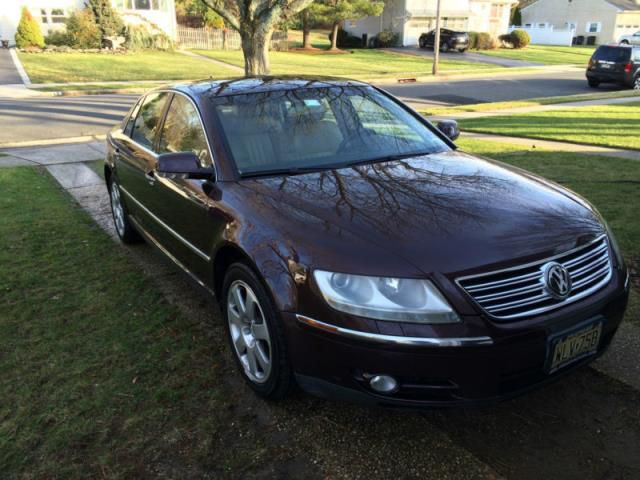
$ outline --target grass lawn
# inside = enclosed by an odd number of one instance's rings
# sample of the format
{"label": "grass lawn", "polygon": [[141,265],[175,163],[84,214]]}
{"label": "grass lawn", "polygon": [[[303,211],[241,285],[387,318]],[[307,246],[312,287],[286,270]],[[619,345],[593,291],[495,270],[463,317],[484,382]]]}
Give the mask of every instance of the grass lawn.
{"label": "grass lawn", "polygon": [[[330,47],[329,30],[311,30],[310,37],[312,47],[317,48],[326,49]],[[301,48],[303,44],[303,34],[301,30],[288,30],[289,46],[291,48]]]}
{"label": "grass lawn", "polygon": [[428,116],[455,115],[456,113],[473,112],[484,112],[548,105],[562,103],[579,102],[592,100],[616,98],[622,98],[636,96],[640,97],[640,92],[632,90],[622,90],[618,91],[606,92],[587,94],[581,94],[565,96],[547,97],[534,98],[525,100],[521,100],[498,102],[493,102],[447,107],[435,107],[419,111],[424,115]]}
{"label": "grass lawn", "polygon": [[587,107],[578,107],[515,115],[461,120],[460,125],[464,130],[533,138],[573,142],[631,149],[640,149],[640,102],[633,102],[624,104]]}
{"label": "grass lawn", "polygon": [[[367,79],[389,77],[406,77],[431,75],[431,59],[410,55],[404,55],[372,49],[357,49],[341,54],[319,54],[295,52],[270,52],[271,70],[273,74],[292,74],[341,76],[359,79]],[[442,71],[447,72],[458,71],[471,72],[479,70],[502,70],[502,68],[489,65],[460,61],[443,60],[441,64]],[[196,53],[238,66],[244,66],[242,52],[238,51],[204,50],[195,50]]]}
{"label": "grass lawn", "polygon": [[141,51],[133,53],[116,55],[93,53],[19,53],[20,59],[32,82],[40,83],[91,82],[126,81],[199,79],[211,77],[216,78],[224,78],[238,76],[235,71],[174,52],[150,51]]}
{"label": "grass lawn", "polygon": [[503,48],[499,49],[478,51],[478,53],[495,57],[499,57],[533,62],[550,65],[557,64],[573,64],[586,66],[591,56],[595,50],[595,47],[577,46],[571,47],[539,45],[530,45],[523,49],[507,49]]}
{"label": "grass lawn", "polygon": [[141,93],[163,84],[156,82],[141,82],[139,83],[126,84],[118,83],[105,83],[86,85],[69,85],[51,86],[37,87],[32,90],[47,92],[55,92],[59,91],[66,92],[89,92],[106,91],[116,93],[120,91],[131,93]]}

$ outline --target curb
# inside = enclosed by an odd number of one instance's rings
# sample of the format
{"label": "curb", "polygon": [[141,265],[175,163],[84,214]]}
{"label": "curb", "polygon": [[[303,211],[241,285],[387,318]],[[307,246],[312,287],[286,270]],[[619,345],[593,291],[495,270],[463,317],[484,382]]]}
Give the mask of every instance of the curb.
{"label": "curb", "polygon": [[20,61],[15,48],[10,48],[10,54],[12,58],[15,67],[22,80],[23,84],[27,87],[31,85],[31,81],[23,66]]}
{"label": "curb", "polygon": [[55,139],[50,139],[27,141],[12,142],[0,143],[0,148],[6,149],[9,148],[37,147],[69,144],[84,143],[94,141],[101,141],[106,140],[106,134],[102,134],[100,135],[84,136]]}

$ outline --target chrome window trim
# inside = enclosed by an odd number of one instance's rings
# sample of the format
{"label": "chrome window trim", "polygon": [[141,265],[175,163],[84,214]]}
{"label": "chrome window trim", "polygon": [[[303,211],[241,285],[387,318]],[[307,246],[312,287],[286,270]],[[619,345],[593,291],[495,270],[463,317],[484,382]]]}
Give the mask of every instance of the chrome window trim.
{"label": "chrome window trim", "polygon": [[[210,142],[208,133],[206,128],[204,128],[204,123],[202,115],[197,105],[190,96],[184,93],[177,90],[165,89],[157,90],[155,91],[159,92],[166,92],[183,96],[189,101],[194,108],[198,115],[201,127],[203,131],[207,145],[208,150],[211,161],[211,165],[214,171],[214,181],[218,181],[218,172],[216,162]],[[163,118],[163,129],[164,127],[164,122],[171,106],[170,102]],[[162,133],[162,128],[159,134],[158,140],[160,140]]]}
{"label": "chrome window trim", "polygon": [[296,314],[297,321],[302,324],[325,332],[330,333],[347,338],[367,341],[373,343],[400,346],[429,347],[463,347],[486,346],[493,345],[493,339],[487,336],[473,337],[453,337],[447,338],[425,337],[410,337],[379,334],[354,330],[345,328],[319,321],[303,315]]}
{"label": "chrome window trim", "polygon": [[140,208],[176,238],[180,241],[191,250],[199,256],[208,262],[211,260],[211,257],[202,251],[192,244],[153,213],[131,194],[124,187],[120,186],[120,190],[129,198]]}
{"label": "chrome window trim", "polygon": [[[613,265],[611,259],[610,245],[609,240],[606,234],[602,234],[597,237],[588,243],[559,254],[544,259],[513,267],[474,275],[469,275],[455,279],[456,284],[473,303],[483,312],[490,317],[502,322],[521,318],[530,317],[543,313],[558,309],[587,297],[599,290],[609,283],[613,275]],[[553,261],[580,251],[586,249],[604,239],[606,246],[606,250],[609,260],[608,264],[609,270],[605,278],[590,288],[574,296],[571,296],[564,300],[552,305],[541,307],[522,313],[503,316],[490,314],[486,309],[482,307],[470,292],[463,286],[461,282],[471,279],[478,279],[489,276],[528,268],[543,265],[548,262]]]}

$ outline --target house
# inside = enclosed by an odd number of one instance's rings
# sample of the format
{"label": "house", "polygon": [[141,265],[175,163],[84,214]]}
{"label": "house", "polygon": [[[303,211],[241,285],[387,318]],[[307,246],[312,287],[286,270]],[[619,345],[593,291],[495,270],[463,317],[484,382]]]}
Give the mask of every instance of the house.
{"label": "house", "polygon": [[522,22],[524,27],[541,29],[548,28],[563,29],[561,28],[575,29],[574,35],[586,43],[589,37],[594,37],[591,42],[598,44],[617,42],[622,35],[632,34],[640,30],[640,0],[538,0],[522,9]]}
{"label": "house", "polygon": [[[22,8],[27,7],[39,22],[44,35],[47,35],[50,31],[65,28],[65,20],[73,10],[85,8],[85,0],[2,0],[0,11],[0,40],[9,40],[10,44],[14,43],[16,29],[20,19]],[[174,0],[112,0],[112,5],[121,16],[126,24],[146,24],[153,30],[160,30],[167,34],[171,39],[176,39],[176,17]]]}
{"label": "house", "polygon": [[[385,30],[391,30],[399,34],[403,46],[417,46],[420,35],[435,28],[437,0],[387,0],[382,14],[377,17],[369,17],[356,21],[345,22],[344,29],[352,35],[360,37],[366,35],[370,38]],[[513,5],[517,4],[517,0],[441,0],[441,23],[442,27],[456,30],[486,32],[496,36],[507,32],[509,26],[510,12]]]}

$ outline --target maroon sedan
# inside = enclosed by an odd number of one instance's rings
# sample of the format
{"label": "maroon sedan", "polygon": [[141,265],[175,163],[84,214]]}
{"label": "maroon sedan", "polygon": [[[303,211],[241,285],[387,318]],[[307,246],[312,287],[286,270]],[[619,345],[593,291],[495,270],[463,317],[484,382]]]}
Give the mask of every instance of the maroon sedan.
{"label": "maroon sedan", "polygon": [[459,132],[453,121],[435,126],[385,92],[361,82],[311,78],[257,78],[180,84],[156,89],[142,97],[122,122],[109,134],[105,170],[116,230],[126,244],[145,238],[221,304],[231,348],[243,376],[259,396],[281,399],[294,384],[314,394],[386,405],[423,406],[481,403],[515,395],[593,360],[607,348],[623,316],[629,291],[628,273],[611,233],[595,208],[576,194],[542,178],[504,164],[460,152],[453,143]]}

